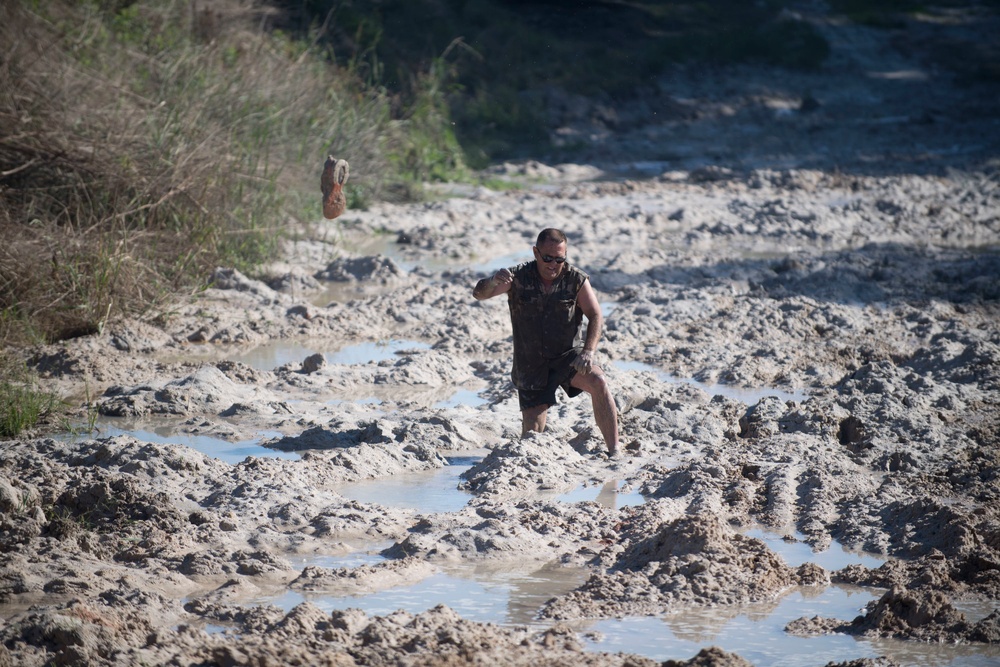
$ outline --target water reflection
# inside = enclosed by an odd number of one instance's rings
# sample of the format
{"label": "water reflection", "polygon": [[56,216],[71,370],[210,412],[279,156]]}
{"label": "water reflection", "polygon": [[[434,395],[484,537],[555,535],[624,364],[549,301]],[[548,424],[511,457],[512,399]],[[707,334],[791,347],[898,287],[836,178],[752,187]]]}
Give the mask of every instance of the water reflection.
{"label": "water reflection", "polygon": [[866,642],[842,635],[802,638],[789,635],[783,629],[790,621],[803,617],[821,616],[850,620],[857,616],[865,605],[875,597],[871,592],[849,587],[830,586],[824,589],[810,588],[797,589],[775,602],[727,607],[691,607],[663,617],[629,618],[597,621],[586,628],[588,650],[614,652],[622,651],[637,653],[656,660],[689,659],[705,646],[713,645],[740,655],[756,665],[813,666],[831,661],[843,661],[880,655]]}
{"label": "water reflection", "polygon": [[83,438],[92,439],[99,439],[125,435],[131,436],[142,442],[183,445],[209,456],[231,464],[239,463],[250,457],[296,460],[300,458],[299,454],[291,452],[281,452],[259,445],[262,440],[282,436],[277,431],[264,431],[254,438],[231,442],[215,436],[191,434],[179,432],[175,426],[161,426],[142,428],[130,427],[123,423],[116,423],[110,417],[97,420],[94,432],[81,432],[62,434],[57,439],[70,440]]}
{"label": "water reflection", "polygon": [[450,566],[414,584],[358,596],[335,597],[288,591],[278,596],[259,599],[255,603],[274,605],[288,611],[301,602],[308,601],[327,612],[339,609],[358,608],[370,615],[387,615],[399,609],[415,614],[431,609],[439,604],[445,604],[465,618],[473,621],[513,624],[527,624],[534,621],[538,610],[549,598],[566,593],[582,584],[586,577],[586,572],[577,568],[535,564],[529,567],[498,567],[486,565],[458,565]]}
{"label": "water reflection", "polygon": [[870,553],[849,550],[838,542],[832,541],[830,546],[825,550],[816,552],[804,541],[805,536],[799,533],[794,535],[795,540],[785,540],[782,535],[759,528],[755,528],[745,531],[745,535],[759,539],[765,542],[770,550],[781,556],[788,566],[795,567],[807,562],[812,562],[832,572],[854,564],[858,564],[874,569],[879,567],[885,563],[885,559]]}
{"label": "water reflection", "polygon": [[846,586],[831,586],[826,588],[804,587],[796,589],[776,602],[728,607],[712,607],[690,608],[662,617],[629,618],[597,621],[584,627],[587,650],[612,652],[621,651],[637,653],[656,660],[689,659],[706,646],[713,645],[734,653],[759,666],[808,667],[822,664],[885,656],[897,664],[927,667],[985,667],[998,665],[1000,647],[993,645],[957,645],[833,635],[798,637],[783,632],[787,623],[800,618],[817,616],[849,621],[862,613],[866,604],[880,596],[881,592]]}
{"label": "water reflection", "polygon": [[488,399],[482,397],[479,392],[485,387],[485,383],[480,389],[461,388],[453,392],[449,398],[438,401],[432,407],[439,408],[456,408],[462,406],[476,407],[488,403]]}
{"label": "water reflection", "polygon": [[449,465],[434,470],[411,472],[394,475],[388,479],[379,479],[354,482],[336,487],[336,491],[345,497],[360,502],[399,508],[412,509],[427,513],[452,512],[462,509],[472,497],[470,493],[459,488],[462,474],[482,457],[478,453],[474,456],[460,456],[448,457]]}
{"label": "water reflection", "polygon": [[383,341],[357,343],[333,350],[329,350],[330,341],[320,344],[307,344],[297,341],[280,340],[267,343],[239,353],[226,355],[225,359],[240,362],[259,370],[271,370],[287,364],[298,364],[311,355],[321,353],[329,364],[354,365],[372,363],[395,358],[400,352],[408,350],[425,350],[431,348],[428,343],[410,340],[392,339]]}
{"label": "water reflection", "polygon": [[373,363],[391,359],[407,351],[429,349],[431,344],[415,340],[393,339],[357,343],[344,346],[333,340],[322,339],[312,341],[290,340],[275,340],[249,348],[208,344],[189,346],[183,354],[170,354],[162,356],[160,360],[166,363],[175,363],[197,361],[205,362],[219,360],[239,362],[258,370],[269,371],[290,364],[297,366],[306,358],[315,354],[322,354],[327,363],[351,365]]}
{"label": "water reflection", "polygon": [[599,487],[582,485],[578,488],[557,497],[557,501],[568,503],[574,503],[592,501],[611,509],[619,509],[629,506],[642,505],[646,499],[636,490],[621,492],[622,482],[618,480],[610,480]]}
{"label": "water reflection", "polygon": [[933,644],[921,642],[886,639],[872,639],[869,643],[878,654],[892,658],[897,664],[918,667],[997,667],[1000,663],[1000,646],[990,645]]}
{"label": "water reflection", "polygon": [[[385,561],[387,559],[379,553],[381,549],[374,550],[370,549],[356,551],[340,555],[316,555],[312,554],[306,555],[299,554],[286,556],[287,560],[298,570],[302,570],[307,566],[319,567],[333,570],[347,568],[355,568],[364,565],[374,565]],[[392,545],[386,543],[381,546],[385,548]]]}

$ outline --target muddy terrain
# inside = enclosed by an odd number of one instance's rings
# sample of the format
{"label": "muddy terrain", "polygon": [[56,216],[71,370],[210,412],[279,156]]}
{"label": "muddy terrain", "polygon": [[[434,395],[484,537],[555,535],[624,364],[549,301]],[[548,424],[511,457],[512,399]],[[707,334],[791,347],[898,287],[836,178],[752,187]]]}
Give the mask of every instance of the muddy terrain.
{"label": "muddy terrain", "polygon": [[[755,70],[675,71],[638,99],[614,108],[566,96],[552,101],[553,140],[583,142],[582,158],[572,164],[519,163],[494,166],[491,176],[522,185],[512,190],[439,185],[426,204],[380,205],[296,230],[285,259],[259,280],[220,266],[208,288],[142,320],[113,322],[98,335],[22,352],[50,389],[80,407],[74,435],[58,428],[0,445],[0,664],[41,665],[762,665],[777,662],[747,649],[726,649],[712,630],[750,609],[773,609],[790,596],[860,590],[856,613],[792,618],[780,631],[809,654],[781,664],[994,664],[1000,657],[1000,106],[998,85],[934,65],[927,45],[974,43],[988,27],[976,16],[944,13],[912,27],[904,44],[894,32],[823,21],[834,54],[820,73]],[[587,398],[559,399],[544,433],[520,437],[520,417],[510,381],[511,326],[503,297],[479,303],[470,296],[477,279],[530,258],[533,238],[545,226],[568,233],[570,262],[589,273],[606,315],[599,355],[619,408],[624,455],[608,459]],[[536,573],[564,582],[520,614],[484,621],[456,612],[460,600],[374,614],[351,601],[468,571]],[[601,639],[612,619],[704,619],[681,650],[658,652]],[[450,510],[389,502],[399,483],[456,467],[463,473],[446,485],[462,502]],[[842,547],[869,559],[825,568],[818,557]],[[582,488],[609,491],[611,498],[568,503],[563,495]],[[817,557],[790,564],[781,545],[801,545]],[[347,491],[362,481],[378,484],[374,499],[357,500]],[[825,638],[850,636],[849,652],[831,656]],[[233,445],[229,457],[191,443]]]}

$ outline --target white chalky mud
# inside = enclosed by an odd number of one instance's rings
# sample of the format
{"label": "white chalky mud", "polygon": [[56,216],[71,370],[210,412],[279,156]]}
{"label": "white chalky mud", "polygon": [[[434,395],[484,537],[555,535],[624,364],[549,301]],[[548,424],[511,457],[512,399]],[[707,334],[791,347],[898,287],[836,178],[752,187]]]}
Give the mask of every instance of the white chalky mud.
{"label": "white chalky mud", "polygon": [[[491,176],[542,184],[504,192],[454,185],[439,200],[350,211],[322,233],[288,243],[288,257],[254,278],[220,266],[206,290],[149,319],[112,322],[98,335],[21,351],[46,387],[79,406],[76,436],[44,430],[0,445],[0,665],[362,664],[653,665],[668,659],[720,665],[894,664],[976,666],[1000,661],[1000,239],[996,85],[957,81],[921,62],[919,49],[895,50],[879,30],[823,21],[835,50],[821,73],[796,73],[753,68],[675,73],[619,111],[618,131],[594,132],[585,114],[565,118],[555,139],[588,138],[580,164],[517,163],[492,167]],[[475,302],[470,290],[491,271],[529,259],[532,240],[547,225],[567,231],[570,260],[588,272],[606,313],[599,357],[617,402],[624,457],[609,461],[586,396],[551,408],[546,432],[520,438],[520,415],[510,381],[510,323],[504,299]],[[988,23],[924,25],[921,30],[977,31]],[[806,89],[821,106],[799,111]],[[910,70],[929,72],[925,78],[882,75]]]}

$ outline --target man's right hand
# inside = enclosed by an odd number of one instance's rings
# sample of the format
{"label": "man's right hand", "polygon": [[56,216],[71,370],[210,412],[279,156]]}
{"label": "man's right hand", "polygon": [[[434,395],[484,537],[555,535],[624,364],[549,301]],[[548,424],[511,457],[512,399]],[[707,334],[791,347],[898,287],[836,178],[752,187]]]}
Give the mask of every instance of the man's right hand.
{"label": "man's right hand", "polygon": [[473,291],[473,296],[478,300],[488,299],[508,291],[513,281],[513,274],[508,268],[503,268],[494,273],[490,278],[480,280],[477,284]]}
{"label": "man's right hand", "polygon": [[495,273],[490,280],[492,286],[501,285],[508,285],[512,283],[513,275],[508,268],[502,268]]}
{"label": "man's right hand", "polygon": [[587,374],[591,372],[594,364],[594,354],[592,351],[583,349],[571,363],[571,365],[574,369],[583,374]]}

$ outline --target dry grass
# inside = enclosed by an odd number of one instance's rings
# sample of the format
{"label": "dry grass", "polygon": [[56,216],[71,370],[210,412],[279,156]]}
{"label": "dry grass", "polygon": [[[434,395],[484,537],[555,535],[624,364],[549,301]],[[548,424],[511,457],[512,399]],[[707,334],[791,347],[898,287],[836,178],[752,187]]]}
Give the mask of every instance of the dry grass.
{"label": "dry grass", "polygon": [[330,66],[315,49],[260,29],[266,15],[254,2],[216,2],[208,12],[185,2],[139,2],[111,15],[95,4],[54,0],[40,3],[12,2],[0,5],[0,232],[0,340],[5,346],[49,342],[100,331],[110,318],[146,313],[173,291],[197,289],[219,263],[250,271],[273,255],[290,218],[318,213],[318,195],[311,211],[287,193],[318,191],[318,173],[328,152],[350,158],[354,198],[379,196],[399,134],[384,96],[356,84],[351,76]]}

